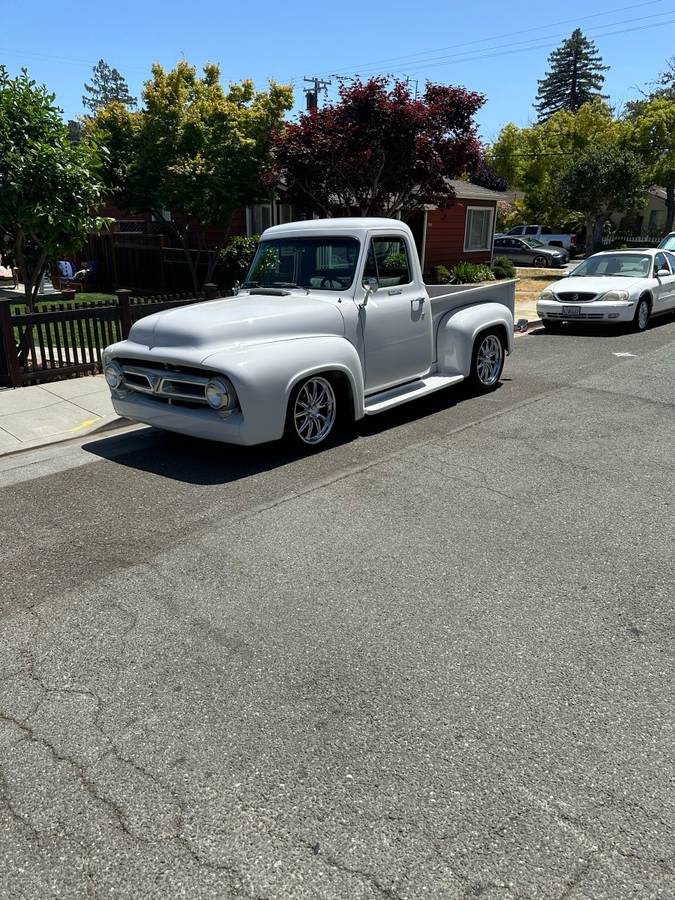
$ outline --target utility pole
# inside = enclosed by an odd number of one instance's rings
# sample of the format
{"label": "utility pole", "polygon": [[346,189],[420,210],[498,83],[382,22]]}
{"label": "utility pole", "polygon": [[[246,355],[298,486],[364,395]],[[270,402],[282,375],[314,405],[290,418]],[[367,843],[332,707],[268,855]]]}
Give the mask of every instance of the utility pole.
{"label": "utility pole", "polygon": [[306,108],[308,112],[318,109],[318,102],[319,92],[322,91],[327,95],[327,88],[332,84],[332,80],[324,80],[317,77],[306,77],[302,80],[311,84],[313,86],[304,89],[306,96]]}

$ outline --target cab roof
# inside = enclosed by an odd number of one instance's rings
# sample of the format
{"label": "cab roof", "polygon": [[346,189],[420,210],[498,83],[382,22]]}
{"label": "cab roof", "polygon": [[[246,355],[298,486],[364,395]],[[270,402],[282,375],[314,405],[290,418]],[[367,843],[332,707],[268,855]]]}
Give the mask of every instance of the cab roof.
{"label": "cab roof", "polygon": [[272,238],[282,235],[295,233],[314,234],[324,234],[329,233],[338,234],[360,234],[374,230],[394,230],[411,234],[409,227],[402,221],[398,219],[374,217],[337,217],[335,218],[313,219],[293,222],[271,226],[264,231],[262,237]]}

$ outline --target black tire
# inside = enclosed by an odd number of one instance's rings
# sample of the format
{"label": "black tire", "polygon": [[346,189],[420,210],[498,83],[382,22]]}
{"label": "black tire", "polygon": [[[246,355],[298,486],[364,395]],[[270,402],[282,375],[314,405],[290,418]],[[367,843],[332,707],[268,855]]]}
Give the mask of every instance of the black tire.
{"label": "black tire", "polygon": [[[481,393],[486,393],[495,389],[499,383],[503,370],[506,353],[506,349],[502,333],[497,330],[489,330],[478,335],[475,340],[472,355],[470,375],[468,381],[474,390]],[[498,342],[498,350],[495,341]],[[488,360],[492,360],[491,364]]]}
{"label": "black tire", "polygon": [[[291,445],[306,452],[313,452],[327,445],[338,431],[338,411],[345,393],[338,389],[333,379],[321,372],[303,379],[293,388],[288,403],[284,438]],[[305,408],[308,412],[303,415]],[[322,423],[322,419],[328,420]]]}
{"label": "black tire", "polygon": [[633,329],[639,332],[644,331],[648,326],[651,312],[650,303],[647,297],[642,297],[639,301],[636,309],[633,321]]}
{"label": "black tire", "polygon": [[563,324],[562,321],[552,320],[554,319],[543,319],[542,324],[545,330],[552,332],[561,332]]}
{"label": "black tire", "polygon": [[533,266],[537,268],[548,268],[550,264],[550,260],[546,256],[540,255],[533,258]]}

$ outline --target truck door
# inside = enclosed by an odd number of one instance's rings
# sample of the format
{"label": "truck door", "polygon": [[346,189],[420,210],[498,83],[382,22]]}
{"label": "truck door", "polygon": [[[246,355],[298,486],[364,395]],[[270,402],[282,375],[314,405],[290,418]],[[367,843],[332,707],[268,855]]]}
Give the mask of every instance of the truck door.
{"label": "truck door", "polygon": [[415,281],[410,261],[414,251],[403,236],[388,235],[371,237],[362,278],[376,278],[378,290],[369,296],[367,305],[360,310],[364,338],[365,380],[366,393],[381,390],[425,374],[429,371],[432,360],[432,317],[429,300],[423,285]]}

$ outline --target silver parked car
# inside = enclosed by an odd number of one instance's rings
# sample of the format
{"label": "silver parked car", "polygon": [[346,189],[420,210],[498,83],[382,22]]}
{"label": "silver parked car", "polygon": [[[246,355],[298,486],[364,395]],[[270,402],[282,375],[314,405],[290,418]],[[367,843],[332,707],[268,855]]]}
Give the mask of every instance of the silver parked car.
{"label": "silver parked car", "polygon": [[530,237],[513,237],[509,235],[496,237],[494,241],[494,256],[507,256],[516,266],[531,266],[539,268],[556,267],[561,267],[569,263],[569,252],[563,248],[552,246]]}

